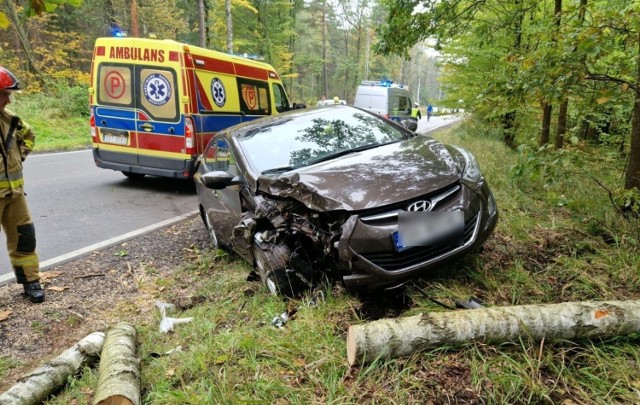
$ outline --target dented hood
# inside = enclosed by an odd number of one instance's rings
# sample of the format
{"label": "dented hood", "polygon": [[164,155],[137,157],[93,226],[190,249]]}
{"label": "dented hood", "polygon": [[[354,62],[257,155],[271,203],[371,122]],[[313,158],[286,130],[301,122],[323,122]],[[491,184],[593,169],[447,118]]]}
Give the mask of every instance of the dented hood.
{"label": "dented hood", "polygon": [[380,207],[414,198],[442,188],[459,180],[461,169],[456,159],[445,145],[431,138],[418,136],[412,139],[342,156],[335,159],[274,176],[259,176],[258,181],[258,190],[271,195],[296,199],[311,209],[318,211],[328,211],[339,210],[356,211]]}

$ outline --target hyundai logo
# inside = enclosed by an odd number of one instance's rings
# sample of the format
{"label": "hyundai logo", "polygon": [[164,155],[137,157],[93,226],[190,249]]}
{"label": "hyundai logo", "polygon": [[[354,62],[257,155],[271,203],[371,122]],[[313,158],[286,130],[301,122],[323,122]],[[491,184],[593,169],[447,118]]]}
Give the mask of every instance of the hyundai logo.
{"label": "hyundai logo", "polygon": [[426,211],[430,211],[432,207],[430,201],[426,200],[421,200],[412,203],[407,207],[407,211],[416,212]]}

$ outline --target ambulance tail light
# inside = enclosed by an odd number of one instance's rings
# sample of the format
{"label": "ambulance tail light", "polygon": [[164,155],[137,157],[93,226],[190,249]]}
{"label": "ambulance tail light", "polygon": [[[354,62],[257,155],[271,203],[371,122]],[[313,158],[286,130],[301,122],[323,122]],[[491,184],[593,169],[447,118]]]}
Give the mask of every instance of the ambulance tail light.
{"label": "ambulance tail light", "polygon": [[92,106],[90,109],[90,122],[89,122],[92,139],[94,143],[98,141],[98,138],[97,129],[95,125],[95,119],[94,110]]}
{"label": "ambulance tail light", "polygon": [[185,154],[192,155],[194,154],[195,138],[195,127],[194,122],[192,117],[186,117],[185,120],[184,135],[185,133]]}

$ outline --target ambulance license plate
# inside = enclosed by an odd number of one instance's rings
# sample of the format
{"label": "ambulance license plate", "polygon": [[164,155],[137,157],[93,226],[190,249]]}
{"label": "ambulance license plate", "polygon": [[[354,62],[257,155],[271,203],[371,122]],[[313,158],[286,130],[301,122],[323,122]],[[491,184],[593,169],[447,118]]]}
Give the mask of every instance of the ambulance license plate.
{"label": "ambulance license plate", "polygon": [[128,141],[128,140],[127,136],[123,135],[116,135],[104,133],[103,136],[103,142],[107,143],[111,143],[121,145],[127,145]]}

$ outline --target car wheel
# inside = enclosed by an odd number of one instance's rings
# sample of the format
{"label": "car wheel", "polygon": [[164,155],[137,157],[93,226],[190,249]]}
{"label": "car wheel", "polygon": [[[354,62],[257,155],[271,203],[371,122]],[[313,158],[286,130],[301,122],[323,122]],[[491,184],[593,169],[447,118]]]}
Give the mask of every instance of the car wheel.
{"label": "car wheel", "polygon": [[132,180],[140,180],[144,178],[145,176],[145,174],[139,173],[135,173],[126,171],[122,171],[123,175]]}
{"label": "car wheel", "polygon": [[256,264],[256,268],[261,280],[269,292],[275,296],[280,296],[293,297],[300,293],[303,289],[299,282],[293,277],[289,277],[289,273],[286,270],[287,256],[278,251],[279,246],[274,247],[275,252],[262,250],[258,247],[254,246],[254,255]]}
{"label": "car wheel", "polygon": [[205,224],[205,226],[208,231],[211,243],[212,248],[217,249],[219,248],[219,243],[214,229],[207,214],[201,211],[202,217]]}

